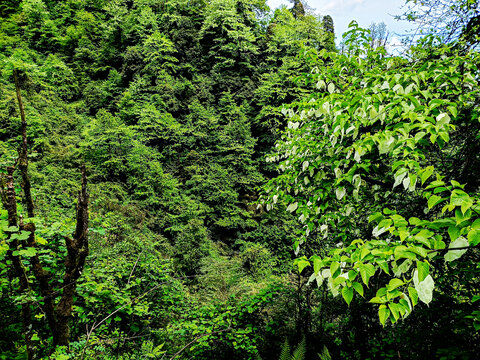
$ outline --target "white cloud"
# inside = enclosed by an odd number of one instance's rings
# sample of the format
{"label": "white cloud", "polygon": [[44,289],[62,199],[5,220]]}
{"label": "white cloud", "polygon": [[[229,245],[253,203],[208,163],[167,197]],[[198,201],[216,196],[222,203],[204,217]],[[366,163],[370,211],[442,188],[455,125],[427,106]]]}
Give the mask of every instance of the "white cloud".
{"label": "white cloud", "polygon": [[390,39],[389,44],[389,46],[393,46],[391,47],[397,46],[401,46],[403,45],[401,40],[398,36],[394,36]]}
{"label": "white cloud", "polygon": [[365,0],[330,0],[330,1],[314,6],[319,14],[327,14],[334,15],[339,13],[347,9],[350,11],[359,5],[365,4]]}
{"label": "white cloud", "polygon": [[[316,12],[322,15],[335,15],[340,13],[346,10],[349,11],[353,10],[359,5],[365,4],[366,0],[330,0],[326,1],[318,0],[306,0],[306,3],[316,10]],[[269,5],[273,8],[276,8],[283,4],[290,7],[292,5],[286,0],[268,0]]]}
{"label": "white cloud", "polygon": [[403,43],[400,37],[399,37],[395,35],[390,38],[386,47],[387,51],[391,54],[396,55],[398,55],[402,53],[406,50],[406,46]]}

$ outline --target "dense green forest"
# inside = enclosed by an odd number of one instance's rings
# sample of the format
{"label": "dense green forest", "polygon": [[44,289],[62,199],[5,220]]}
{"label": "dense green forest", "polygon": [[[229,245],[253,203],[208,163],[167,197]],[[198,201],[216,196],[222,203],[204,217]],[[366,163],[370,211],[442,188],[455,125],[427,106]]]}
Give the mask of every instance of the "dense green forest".
{"label": "dense green forest", "polygon": [[411,40],[401,55],[391,55],[385,42],[374,41],[373,32],[352,23],[337,50],[332,17],[317,15],[299,0],[273,11],[261,0],[1,0],[0,13],[0,359],[209,359],[296,359],[477,359],[480,348],[480,5],[479,0],[407,0],[403,18],[423,24],[421,36]]}

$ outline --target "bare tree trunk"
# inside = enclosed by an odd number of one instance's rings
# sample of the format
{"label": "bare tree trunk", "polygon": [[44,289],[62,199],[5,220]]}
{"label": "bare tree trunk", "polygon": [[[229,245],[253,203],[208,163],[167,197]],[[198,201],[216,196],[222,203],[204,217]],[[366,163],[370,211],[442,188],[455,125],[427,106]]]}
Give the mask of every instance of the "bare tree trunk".
{"label": "bare tree trunk", "polygon": [[[8,213],[8,221],[9,227],[17,227],[18,225],[16,196],[14,186],[14,181],[13,176],[15,168],[13,167],[7,167],[6,196],[2,196],[3,204]],[[11,239],[12,233],[7,231],[7,243],[9,243],[9,248],[7,252],[7,256],[10,260],[12,262],[14,275],[18,278],[20,283],[19,292],[21,293],[28,290],[30,286],[24,267],[19,256],[14,254],[19,245],[17,239]],[[27,303],[22,303],[22,310],[23,334],[24,335],[28,360],[34,359],[35,355],[34,346],[31,339],[32,337],[32,317],[30,305]]]}
{"label": "bare tree trunk", "polygon": [[[22,141],[18,151],[19,155],[18,164],[22,179],[22,188],[24,193],[28,218],[35,217],[33,200],[31,192],[31,183],[28,174],[28,152],[27,129],[27,123],[17,73],[14,69],[13,73],[15,82],[17,98],[20,112]],[[44,298],[44,304],[43,308],[50,328],[52,332],[54,346],[57,342],[56,329],[56,324],[53,300],[54,302],[53,289],[49,281],[50,276],[43,268],[39,260],[38,254],[30,259],[34,274],[38,282],[41,294]],[[20,230],[22,230],[30,232],[27,242],[29,247],[37,248],[35,238],[35,225],[32,221],[24,225],[20,220]]]}
{"label": "bare tree trunk", "polygon": [[74,297],[76,290],[76,282],[82,273],[86,258],[88,254],[88,205],[87,182],[85,167],[81,167],[82,177],[82,187],[78,197],[76,223],[76,230],[73,239],[65,238],[67,249],[67,257],[65,263],[64,287],[62,296],[60,301],[56,308],[58,339],[58,345],[68,345],[70,333],[69,322],[71,318]]}
{"label": "bare tree trunk", "polygon": [[34,205],[31,194],[31,184],[28,175],[28,160],[27,133],[26,135],[27,125],[26,118],[22,99],[20,89],[20,87],[16,70],[14,70],[13,73],[16,89],[17,99],[18,101],[21,119],[22,144],[19,149],[19,166],[21,173],[23,182],[22,187],[24,191],[27,208],[27,213],[29,217],[34,217]]}
{"label": "bare tree trunk", "polygon": [[[43,307],[53,339],[53,345],[68,345],[70,338],[69,322],[72,316],[73,303],[76,290],[76,283],[82,272],[88,252],[88,200],[86,171],[83,165],[81,169],[82,179],[82,187],[78,197],[76,216],[77,223],[73,239],[66,237],[67,256],[65,263],[64,287],[61,298],[57,306],[54,305],[55,292],[50,282],[50,274],[44,270],[37,254],[31,257],[30,261],[35,278],[44,302]],[[28,173],[28,157],[27,124],[17,73],[14,69],[13,74],[15,82],[17,99],[20,111],[22,142],[19,148],[18,166],[22,177],[22,187],[24,194],[28,218],[34,218],[34,205],[31,190],[31,185]],[[37,248],[35,237],[36,228],[34,222],[23,223],[22,217],[18,222],[17,207],[13,176],[15,168],[9,166],[6,187],[6,195],[1,188],[2,201],[8,212],[9,226],[19,227],[19,230],[29,232],[27,243],[29,247]],[[19,256],[12,255],[19,245],[18,240],[14,239],[10,241],[10,248],[7,254],[13,265],[14,275],[20,280],[20,292],[25,291],[30,288],[26,271]],[[31,340],[32,332],[31,310],[29,304],[22,304],[22,312],[25,340],[27,348],[28,359],[32,360],[35,356],[34,346]]]}

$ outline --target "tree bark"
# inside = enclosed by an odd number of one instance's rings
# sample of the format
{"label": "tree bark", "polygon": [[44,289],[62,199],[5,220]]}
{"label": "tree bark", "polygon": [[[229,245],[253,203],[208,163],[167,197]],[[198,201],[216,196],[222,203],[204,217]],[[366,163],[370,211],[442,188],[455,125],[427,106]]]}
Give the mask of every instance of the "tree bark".
{"label": "tree bark", "polygon": [[[13,233],[18,232],[16,231],[11,232],[7,231],[7,243],[9,243],[9,248],[7,251],[7,256],[12,263],[13,271],[13,275],[19,279],[19,293],[22,293],[30,288],[30,285],[21,259],[18,255],[14,255],[14,251],[18,249],[19,244],[17,239],[11,239]],[[8,221],[9,227],[18,227],[17,207],[16,196],[14,186],[14,181],[13,176],[15,168],[13,167],[7,167],[6,196],[2,197],[3,202],[8,214]],[[25,340],[27,354],[28,360],[34,359],[35,355],[34,345],[31,340],[33,327],[31,309],[29,304],[24,302],[22,305],[22,313],[23,333]]]}
{"label": "tree bark", "polygon": [[28,158],[27,135],[26,131],[27,129],[27,125],[25,113],[22,99],[21,95],[20,86],[16,70],[14,70],[13,73],[16,89],[16,93],[20,112],[21,120],[22,143],[19,149],[19,168],[21,172],[22,180],[23,182],[22,187],[24,191],[27,208],[27,213],[29,217],[34,217],[34,205],[33,200],[31,194],[31,184],[28,175]]}
{"label": "tree bark", "polygon": [[[18,151],[19,155],[18,164],[22,179],[22,187],[25,198],[27,213],[29,218],[35,217],[33,198],[31,192],[31,184],[28,172],[28,152],[27,129],[27,124],[18,76],[15,69],[13,72],[16,89],[16,93],[20,112],[22,141]],[[53,335],[53,342],[55,345],[57,341],[56,332],[56,323],[54,309],[54,303],[53,289],[50,283],[50,276],[43,268],[37,254],[30,259],[34,274],[39,286],[41,295],[44,297],[44,302],[43,311],[45,312],[46,318]],[[28,246],[36,249],[35,232],[36,228],[34,223],[30,222],[24,225],[22,220],[18,229],[30,232],[27,242]]]}
{"label": "tree bark", "polygon": [[[64,288],[59,302],[55,308],[55,292],[50,282],[50,274],[43,267],[37,254],[29,258],[31,267],[44,302],[43,308],[53,339],[53,345],[68,345],[70,340],[70,333],[69,322],[72,316],[73,303],[76,290],[76,283],[82,272],[88,252],[88,200],[86,170],[83,165],[81,169],[82,179],[82,186],[78,198],[76,217],[77,222],[73,239],[65,238],[67,250],[67,257],[65,261],[65,274],[63,280]],[[20,112],[22,141],[18,151],[18,166],[22,180],[22,187],[25,199],[27,214],[32,219],[35,215],[30,179],[28,175],[28,157],[27,124],[17,71],[13,70],[13,75],[16,88],[16,93]],[[35,237],[36,228],[34,223],[30,221],[25,224],[22,218],[18,219],[16,194],[15,193],[13,175],[16,167],[8,167],[7,171],[6,192],[1,188],[1,199],[8,213],[8,222],[11,227],[18,227],[18,231],[29,231],[27,242],[28,247],[37,248]],[[19,278],[20,292],[30,289],[29,280],[19,255],[14,255],[14,251],[18,250],[20,244],[17,239],[11,239],[13,233],[17,233],[17,230],[7,233],[10,246],[7,255],[12,263],[12,277]],[[33,360],[35,356],[35,347],[31,340],[33,328],[31,306],[25,302],[22,306],[22,316],[28,360]]]}
{"label": "tree bark", "polygon": [[68,345],[70,334],[69,322],[71,318],[74,298],[76,291],[76,282],[82,273],[86,258],[88,254],[88,200],[86,170],[83,165],[81,169],[82,175],[82,187],[78,197],[76,221],[76,228],[73,239],[66,237],[65,240],[67,248],[67,257],[65,263],[64,287],[62,296],[60,301],[56,308],[58,340],[58,345]]}

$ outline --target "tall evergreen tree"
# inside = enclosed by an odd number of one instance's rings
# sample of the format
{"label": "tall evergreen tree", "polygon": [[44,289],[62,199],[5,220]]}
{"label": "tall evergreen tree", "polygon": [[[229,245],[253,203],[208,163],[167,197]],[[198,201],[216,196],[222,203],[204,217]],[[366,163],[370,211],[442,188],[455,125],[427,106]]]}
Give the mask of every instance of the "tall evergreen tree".
{"label": "tall evergreen tree", "polygon": [[293,7],[292,7],[291,11],[293,15],[296,19],[302,16],[305,16],[305,10],[302,1],[298,0],[290,0],[291,3],[293,3]]}
{"label": "tall evergreen tree", "polygon": [[326,48],[329,50],[334,50],[335,48],[335,38],[334,23],[332,17],[329,15],[325,15],[327,16],[324,16],[322,21],[323,23],[323,28],[327,36],[326,44]]}

